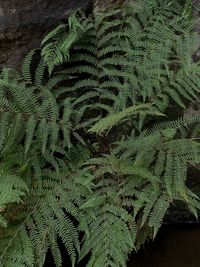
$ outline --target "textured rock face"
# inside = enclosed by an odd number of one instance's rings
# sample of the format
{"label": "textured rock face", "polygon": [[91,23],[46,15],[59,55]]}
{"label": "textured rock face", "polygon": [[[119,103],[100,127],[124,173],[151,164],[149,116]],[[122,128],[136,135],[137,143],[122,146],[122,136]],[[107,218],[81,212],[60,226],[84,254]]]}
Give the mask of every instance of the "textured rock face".
{"label": "textured rock face", "polygon": [[194,10],[193,12],[195,16],[197,21],[196,23],[197,27],[196,25],[197,32],[198,30],[200,33],[200,0],[194,0],[192,1],[193,5],[194,8],[192,9]]}
{"label": "textured rock face", "polygon": [[65,19],[69,10],[72,10],[76,8],[81,8],[85,9],[89,5],[89,0],[0,0],[0,67],[5,65],[11,67],[15,67],[19,68],[21,64],[22,58],[26,55],[28,51],[39,46],[43,37],[58,24],[60,20]]}

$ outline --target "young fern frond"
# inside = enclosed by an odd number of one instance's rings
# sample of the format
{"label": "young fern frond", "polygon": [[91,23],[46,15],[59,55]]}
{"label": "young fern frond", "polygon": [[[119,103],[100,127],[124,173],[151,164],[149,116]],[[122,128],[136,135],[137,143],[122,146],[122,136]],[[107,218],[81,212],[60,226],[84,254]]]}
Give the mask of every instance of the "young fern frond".
{"label": "young fern frond", "polygon": [[100,134],[104,131],[120,123],[120,121],[124,120],[128,117],[132,115],[132,116],[141,112],[146,112],[147,114],[158,115],[156,116],[160,116],[164,115],[160,113],[153,108],[151,104],[141,104],[141,105],[129,107],[126,109],[116,114],[109,115],[106,117],[97,122],[89,131],[89,132],[93,132],[100,133]]}
{"label": "young fern frond", "polygon": [[79,18],[80,15],[84,16],[83,15],[79,10],[78,12],[74,13],[69,16],[68,23],[68,27],[64,24],[59,25],[56,29],[49,33],[44,39],[42,43],[44,46],[42,50],[42,55],[46,64],[47,64],[49,72],[49,74],[51,74],[55,67],[61,64],[69,59],[70,54],[69,52],[72,45],[77,42],[84,33],[86,30],[90,29],[90,23],[85,17],[84,21],[82,17],[82,23],[80,23]]}

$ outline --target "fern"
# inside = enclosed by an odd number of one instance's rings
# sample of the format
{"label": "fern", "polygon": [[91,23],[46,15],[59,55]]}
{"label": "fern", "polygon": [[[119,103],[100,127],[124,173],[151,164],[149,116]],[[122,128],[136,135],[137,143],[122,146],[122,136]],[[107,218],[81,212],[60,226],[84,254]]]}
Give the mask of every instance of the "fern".
{"label": "fern", "polygon": [[[23,75],[25,76],[25,80],[22,79],[18,80],[10,74],[5,80],[2,76],[0,80],[0,88],[2,96],[0,100],[1,112],[1,124],[2,128],[0,140],[1,140],[1,150],[4,150],[4,143],[5,139],[9,139],[9,148],[17,141],[25,137],[25,153],[27,153],[31,146],[33,141],[36,137],[41,142],[42,152],[44,153],[48,143],[51,143],[52,148],[52,152],[58,141],[58,132],[60,131],[61,127],[59,120],[59,108],[54,94],[51,92],[53,87],[58,83],[64,79],[65,75],[58,75],[49,80],[45,84],[44,73],[45,69],[42,61],[41,60],[38,66],[34,77],[30,72],[30,64],[31,66],[30,58],[32,59],[35,51],[32,51],[27,57],[23,66]],[[65,128],[67,128],[67,123],[65,122]],[[68,146],[70,142],[68,141]]]}
{"label": "fern", "polygon": [[79,10],[70,14],[66,23],[63,23],[45,37],[40,48],[32,51],[25,57],[21,72],[6,68],[2,70],[0,77],[0,185],[0,266],[43,266],[49,251],[53,257],[55,266],[62,267],[61,243],[70,258],[72,267],[88,256],[87,266],[125,266],[131,251],[136,250],[149,238],[155,237],[171,204],[178,200],[184,202],[196,218],[200,207],[199,197],[189,187],[187,182],[188,171],[191,167],[199,169],[200,157],[199,132],[199,115],[197,110],[190,112],[190,105],[195,106],[195,102],[199,97],[199,62],[194,62],[193,58],[198,48],[198,36],[193,30],[193,23],[190,13],[190,5],[182,6],[176,1],[155,0],[131,1],[125,5],[105,10],[97,5],[91,13],[86,15]]}
{"label": "fern", "polygon": [[[94,264],[98,264],[98,266],[108,266],[113,265],[126,266],[126,262],[128,254],[134,247],[134,243],[136,239],[137,231],[136,224],[132,217],[124,208],[119,206],[120,196],[116,195],[116,188],[109,187],[105,192],[103,187],[107,185],[99,183],[95,186],[96,188],[96,193],[91,195],[89,199],[84,204],[80,206],[81,210],[85,212],[87,227],[86,238],[83,243],[81,251],[81,259],[87,255],[91,251],[92,254],[88,262],[87,266],[93,266]],[[81,222],[79,228],[82,229],[84,227]]]}
{"label": "fern", "polygon": [[16,175],[9,173],[6,169],[5,171],[2,165],[1,170],[1,176],[0,180],[1,180],[0,201],[0,227],[7,227],[7,223],[6,220],[3,215],[6,213],[7,206],[13,203],[18,203],[18,204],[23,201],[23,197],[27,194],[28,190],[27,184],[23,181],[24,180]]}
{"label": "fern", "polygon": [[[141,105],[130,107],[124,110],[117,114],[113,114],[108,116],[107,117],[102,119],[90,129],[90,132],[95,132],[100,133],[105,130],[112,127],[117,124],[122,120],[131,115],[133,115],[142,112],[149,114],[156,115],[162,115],[162,114],[155,110],[154,112],[153,108],[151,111],[151,106],[147,104],[143,104],[145,105]],[[146,108],[147,110],[147,111],[145,110]]]}
{"label": "fern", "polygon": [[[2,266],[13,266],[10,264],[16,264],[16,266],[34,266],[34,264],[43,265],[48,248],[51,250],[56,266],[61,266],[62,263],[61,256],[58,244],[58,239],[60,239],[66,248],[70,257],[72,262],[72,266],[74,266],[76,258],[76,251],[80,251],[78,238],[79,234],[74,224],[75,220],[84,222],[81,210],[77,208],[83,203],[84,197],[87,193],[88,189],[77,182],[75,185],[73,177],[74,175],[77,180],[80,174],[83,179],[84,174],[72,173],[67,173],[67,168],[65,165],[65,172],[58,174],[42,171],[41,180],[35,180],[34,185],[25,200],[24,204],[19,206],[19,210],[22,214],[20,219],[13,214],[12,222],[14,219],[16,226],[12,231],[13,232],[7,231],[1,232],[2,237],[1,250],[2,254],[1,256]],[[2,196],[2,205],[7,203],[18,202],[23,195],[27,187],[15,179],[15,181],[12,176],[8,176],[15,184],[15,190],[13,184],[8,184],[11,189],[13,188],[13,194],[9,193],[9,190],[5,188],[7,193],[7,198]],[[16,256],[15,246],[19,245],[19,243],[24,246],[22,251],[18,251]],[[30,258],[24,256],[28,253],[29,248]],[[27,242],[28,242],[28,248],[24,247]],[[66,179],[67,175],[70,178]],[[21,211],[25,208],[24,212]]]}
{"label": "fern", "polygon": [[72,45],[79,40],[80,36],[84,34],[85,30],[90,28],[90,23],[85,20],[83,22],[83,27],[81,24],[78,18],[79,18],[79,12],[75,13],[72,13],[68,20],[68,24],[69,28],[67,29],[66,25],[64,24],[59,25],[59,26],[45,37],[42,43],[42,44],[46,44],[42,51],[42,55],[44,56],[44,60],[48,67],[49,71],[50,75],[51,74],[55,66],[61,64],[64,60],[68,60],[69,56],[69,50],[71,46]]}

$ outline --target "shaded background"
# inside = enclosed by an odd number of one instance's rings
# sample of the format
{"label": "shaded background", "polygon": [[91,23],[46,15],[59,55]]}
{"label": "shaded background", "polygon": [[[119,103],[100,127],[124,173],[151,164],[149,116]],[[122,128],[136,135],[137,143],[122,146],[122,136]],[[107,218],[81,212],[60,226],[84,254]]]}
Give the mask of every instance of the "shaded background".
{"label": "shaded background", "polygon": [[170,225],[164,225],[160,230],[155,240],[145,246],[145,249],[141,249],[136,255],[132,255],[129,262],[128,267],[200,267],[200,224],[172,224]]}

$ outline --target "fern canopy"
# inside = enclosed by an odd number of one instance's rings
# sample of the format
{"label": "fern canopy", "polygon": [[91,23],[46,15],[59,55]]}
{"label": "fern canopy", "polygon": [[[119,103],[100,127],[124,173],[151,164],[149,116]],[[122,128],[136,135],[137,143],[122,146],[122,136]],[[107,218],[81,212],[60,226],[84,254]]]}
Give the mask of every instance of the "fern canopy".
{"label": "fern canopy", "polygon": [[199,37],[193,30],[194,25],[191,15],[191,6],[163,0],[144,1],[131,1],[118,8],[105,10],[95,7],[93,12],[88,15],[79,10],[69,15],[67,22],[60,25],[45,37],[39,49],[32,50],[24,59],[21,72],[3,67],[0,75],[0,266],[5,267],[25,267],[44,266],[47,253],[51,253],[56,267],[62,267],[62,254],[59,246],[64,247],[74,267],[84,258],[88,258],[87,267],[125,267],[131,252],[139,249],[146,239],[155,237],[171,205],[177,201],[183,201],[196,218],[200,207],[199,197],[190,189],[187,182],[189,170],[193,168],[199,169],[200,159],[200,120],[197,101],[200,89],[200,66],[195,56],[198,49]]}

